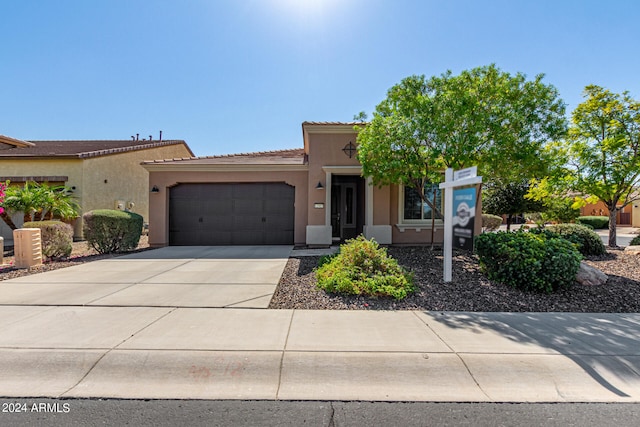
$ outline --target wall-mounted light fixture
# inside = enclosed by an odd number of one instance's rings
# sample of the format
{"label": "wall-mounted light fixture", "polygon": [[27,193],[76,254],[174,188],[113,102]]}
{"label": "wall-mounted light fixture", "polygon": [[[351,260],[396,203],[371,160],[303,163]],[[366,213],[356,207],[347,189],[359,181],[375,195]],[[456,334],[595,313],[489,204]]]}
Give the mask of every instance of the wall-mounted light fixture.
{"label": "wall-mounted light fixture", "polygon": [[320,190],[324,189],[324,185],[320,182],[319,181],[315,188],[318,190]]}
{"label": "wall-mounted light fixture", "polygon": [[160,191],[157,185],[154,185],[150,191],[152,193],[159,193]]}

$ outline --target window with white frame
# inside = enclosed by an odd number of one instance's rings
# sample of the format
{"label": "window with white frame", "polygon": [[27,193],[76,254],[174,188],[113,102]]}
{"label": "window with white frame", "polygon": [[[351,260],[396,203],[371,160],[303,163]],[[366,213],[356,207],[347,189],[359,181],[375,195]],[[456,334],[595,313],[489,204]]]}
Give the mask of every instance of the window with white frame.
{"label": "window with white frame", "polygon": [[[401,201],[400,205],[402,210],[401,217],[403,223],[431,223],[434,213],[432,207],[421,199],[419,193],[413,188],[405,186],[400,193],[401,197]],[[425,197],[442,213],[443,206],[442,203],[442,192],[438,184],[426,183],[424,190]],[[443,220],[435,212],[435,219],[438,223]]]}

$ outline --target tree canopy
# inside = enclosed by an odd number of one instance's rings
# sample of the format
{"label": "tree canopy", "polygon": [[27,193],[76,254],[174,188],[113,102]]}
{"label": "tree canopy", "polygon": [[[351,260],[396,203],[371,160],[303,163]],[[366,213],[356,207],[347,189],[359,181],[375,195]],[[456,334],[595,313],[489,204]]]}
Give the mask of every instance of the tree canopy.
{"label": "tree canopy", "polygon": [[609,246],[613,247],[617,246],[616,231],[616,213],[625,206],[640,199],[638,188],[640,184],[640,102],[632,99],[628,92],[617,94],[595,85],[585,87],[584,95],[586,99],[573,112],[571,125],[564,149],[569,159],[568,163],[573,189],[593,201],[602,200],[610,211],[609,232]]}
{"label": "tree canopy", "polygon": [[414,188],[426,203],[424,189],[426,182],[440,182],[443,169],[450,167],[457,169],[476,165],[486,181],[511,182],[545,175],[547,159],[543,147],[549,141],[559,139],[566,132],[565,106],[554,87],[542,82],[543,74],[529,80],[522,74],[511,75],[492,65],[473,69],[454,76],[450,71],[427,79],[423,76],[410,76],[388,90],[387,97],[377,106],[369,125],[359,126],[358,143],[358,157],[363,167],[363,175],[371,177],[375,185],[401,184]]}
{"label": "tree canopy", "polygon": [[525,213],[540,212],[545,208],[541,202],[525,197],[529,191],[529,181],[521,181],[519,182],[510,182],[505,184],[493,185],[489,184],[483,198],[483,210],[490,214],[498,215],[507,214],[507,230],[509,230],[512,223],[513,216],[519,214]]}

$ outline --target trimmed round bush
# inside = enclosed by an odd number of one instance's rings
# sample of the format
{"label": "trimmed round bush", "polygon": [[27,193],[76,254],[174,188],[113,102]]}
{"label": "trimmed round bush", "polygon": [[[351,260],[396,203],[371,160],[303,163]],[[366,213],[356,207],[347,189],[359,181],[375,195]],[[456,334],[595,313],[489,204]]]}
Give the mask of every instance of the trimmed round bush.
{"label": "trimmed round bush", "polygon": [[104,209],[87,212],[83,216],[83,232],[89,246],[96,250],[100,254],[129,251],[135,249],[139,242],[143,227],[143,217],[136,213],[117,210],[110,210]]}
{"label": "trimmed round bush", "polygon": [[341,246],[339,253],[328,259],[316,270],[317,286],[331,293],[342,293],[356,295],[365,295],[373,297],[389,296],[398,299],[404,298],[414,290],[412,274],[405,271],[393,258],[389,257],[385,248],[380,248],[377,242],[360,237],[349,240]]}
{"label": "trimmed round bush", "polygon": [[558,224],[546,227],[549,231],[557,233],[561,237],[568,240],[576,245],[581,254],[585,256],[596,255],[601,255],[606,253],[606,249],[599,235],[588,227],[580,224]]}
{"label": "trimmed round bush", "polygon": [[608,228],[609,224],[609,217],[605,216],[581,216],[576,219],[577,223],[584,225],[590,226],[594,229],[604,229]]}
{"label": "trimmed round bush", "polygon": [[503,218],[499,216],[490,214],[482,214],[482,228],[486,231],[493,231],[499,228],[503,221]]}
{"label": "trimmed round bush", "polygon": [[640,235],[635,237],[630,241],[629,245],[631,246],[635,246],[640,245]]}
{"label": "trimmed round bush", "polygon": [[510,232],[485,233],[477,237],[475,244],[481,268],[490,279],[522,290],[548,292],[571,286],[575,281],[582,257],[574,245],[567,240],[557,237],[550,237],[549,235],[519,231]]}
{"label": "trimmed round bush", "polygon": [[41,232],[42,255],[47,259],[54,259],[67,258],[71,255],[73,239],[73,228],[69,224],[58,221],[33,221],[31,222],[25,222],[22,227],[25,228],[39,228]]}

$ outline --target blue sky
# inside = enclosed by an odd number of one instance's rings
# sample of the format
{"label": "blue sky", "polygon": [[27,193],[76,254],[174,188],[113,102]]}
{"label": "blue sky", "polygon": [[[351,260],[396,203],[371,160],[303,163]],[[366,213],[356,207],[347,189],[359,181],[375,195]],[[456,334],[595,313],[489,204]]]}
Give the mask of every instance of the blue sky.
{"label": "blue sky", "polygon": [[597,84],[616,92],[627,90],[637,99],[640,95],[640,3],[636,0],[496,0],[440,0],[39,0],[11,1],[1,1],[2,33],[0,41],[0,134],[27,140],[50,139],[128,139],[135,134],[156,139],[161,129],[165,139],[185,139],[197,156],[302,147],[302,121],[349,121],[360,111],[371,113],[390,87],[412,74],[437,75],[449,70],[456,72],[493,63],[509,73],[546,74],[545,81],[557,87],[569,113],[581,102],[584,85]]}

